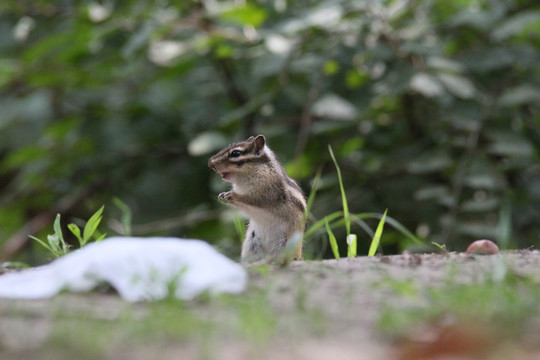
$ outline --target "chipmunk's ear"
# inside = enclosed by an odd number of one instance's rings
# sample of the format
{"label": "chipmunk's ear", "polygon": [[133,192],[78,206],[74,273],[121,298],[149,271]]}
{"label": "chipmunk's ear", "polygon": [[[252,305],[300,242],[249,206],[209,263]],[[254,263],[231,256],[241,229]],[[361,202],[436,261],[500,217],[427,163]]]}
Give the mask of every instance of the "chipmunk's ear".
{"label": "chipmunk's ear", "polygon": [[245,141],[250,142],[252,142],[256,139],[252,136],[251,136]]}
{"label": "chipmunk's ear", "polygon": [[258,135],[254,140],[256,148],[259,149],[259,150],[264,148],[266,141],[264,136],[262,135]]}

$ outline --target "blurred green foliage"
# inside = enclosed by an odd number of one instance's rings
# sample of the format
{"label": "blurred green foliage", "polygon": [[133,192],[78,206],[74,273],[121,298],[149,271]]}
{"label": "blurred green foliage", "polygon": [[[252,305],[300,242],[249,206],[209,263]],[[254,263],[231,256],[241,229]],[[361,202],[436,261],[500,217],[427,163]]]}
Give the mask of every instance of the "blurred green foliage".
{"label": "blurred green foliage", "polygon": [[[123,200],[133,212],[133,235],[155,234],[198,237],[215,243],[231,254],[237,254],[239,247],[231,212],[214,199],[227,185],[207,169],[207,158],[224,144],[263,132],[291,175],[299,180],[307,193],[318,169],[325,165],[313,211],[317,219],[341,207],[339,185],[326,148],[331,143],[339,160],[351,212],[384,211],[419,235],[459,251],[473,238],[491,238],[504,247],[526,247],[540,244],[540,220],[540,5],[534,0],[426,0],[348,1],[328,0],[194,1],[143,1],[3,0],[0,6],[0,247],[9,247],[15,233],[43,229],[29,222],[43,214],[59,212],[67,219],[88,218],[103,202],[109,210],[114,196]],[[398,234],[386,231],[383,237],[383,250],[393,253],[406,245]],[[314,257],[325,251],[325,233],[306,246]],[[112,230],[122,231],[120,210],[104,215]],[[366,253],[370,236],[359,236],[359,253]]]}

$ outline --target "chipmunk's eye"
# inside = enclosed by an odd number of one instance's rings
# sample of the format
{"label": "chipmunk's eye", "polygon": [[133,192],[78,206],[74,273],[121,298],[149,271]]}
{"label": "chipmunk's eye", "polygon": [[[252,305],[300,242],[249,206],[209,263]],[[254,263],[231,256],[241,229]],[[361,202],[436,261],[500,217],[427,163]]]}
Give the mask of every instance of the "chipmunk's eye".
{"label": "chipmunk's eye", "polygon": [[229,156],[232,157],[238,157],[242,155],[242,152],[238,150],[235,150],[231,152]]}

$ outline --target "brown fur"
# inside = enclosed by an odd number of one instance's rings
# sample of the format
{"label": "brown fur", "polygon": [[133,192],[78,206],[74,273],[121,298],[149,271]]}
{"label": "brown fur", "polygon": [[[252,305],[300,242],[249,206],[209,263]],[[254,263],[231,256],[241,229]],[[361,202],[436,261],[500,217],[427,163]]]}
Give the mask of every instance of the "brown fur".
{"label": "brown fur", "polygon": [[[258,260],[268,256],[273,257],[280,253],[294,234],[298,232],[304,233],[304,214],[306,203],[302,190],[294,180],[290,178],[266,144],[266,139],[262,134],[246,140],[229,145],[210,158],[208,166],[222,175],[225,180],[233,183],[233,190],[219,194],[218,199],[224,203],[228,203],[236,207],[246,214],[250,219],[242,250],[242,259],[246,261]],[[302,245],[300,241],[295,257],[299,260],[302,256]]]}

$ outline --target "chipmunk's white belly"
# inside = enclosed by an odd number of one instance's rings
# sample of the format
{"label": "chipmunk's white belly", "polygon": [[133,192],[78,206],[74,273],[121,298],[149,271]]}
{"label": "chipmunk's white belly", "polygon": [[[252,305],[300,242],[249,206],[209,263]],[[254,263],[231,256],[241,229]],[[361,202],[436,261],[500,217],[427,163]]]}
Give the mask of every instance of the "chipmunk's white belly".
{"label": "chipmunk's white belly", "polygon": [[269,252],[272,248],[279,245],[280,242],[286,241],[290,237],[288,223],[281,217],[279,217],[266,210],[254,207],[248,207],[244,211],[249,218],[250,218],[249,231],[254,231],[256,235],[255,237],[260,241],[262,246]]}

